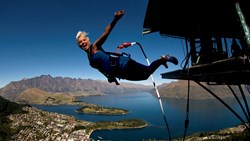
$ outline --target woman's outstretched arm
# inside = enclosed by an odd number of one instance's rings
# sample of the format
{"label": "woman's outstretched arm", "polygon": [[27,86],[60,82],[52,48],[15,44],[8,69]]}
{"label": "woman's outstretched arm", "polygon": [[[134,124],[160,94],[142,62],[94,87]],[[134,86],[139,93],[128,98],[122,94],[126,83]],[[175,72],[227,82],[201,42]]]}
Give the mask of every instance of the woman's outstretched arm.
{"label": "woman's outstretched arm", "polygon": [[125,11],[124,10],[120,10],[120,11],[115,12],[114,18],[109,25],[108,24],[101,36],[93,43],[92,48],[92,52],[94,53],[98,51],[106,40],[114,27],[120,18],[124,15]]}

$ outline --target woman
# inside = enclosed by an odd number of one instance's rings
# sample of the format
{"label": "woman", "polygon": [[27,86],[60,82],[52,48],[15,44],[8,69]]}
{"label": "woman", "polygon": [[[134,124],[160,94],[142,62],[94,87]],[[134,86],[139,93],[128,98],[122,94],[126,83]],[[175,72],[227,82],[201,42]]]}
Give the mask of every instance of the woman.
{"label": "woman", "polygon": [[170,62],[175,64],[176,65],[178,64],[178,60],[174,57],[169,55],[165,56],[161,56],[161,58],[152,62],[150,66],[147,66],[139,63],[135,61],[128,56],[118,55],[120,56],[114,57],[113,57],[108,53],[103,50],[102,46],[108,37],[114,27],[118,21],[124,14],[125,10],[122,10],[115,12],[114,18],[110,24],[106,27],[102,35],[92,44],[91,44],[86,32],[82,31],[79,31],[76,36],[76,39],[79,47],[85,51],[88,55],[89,62],[92,67],[97,69],[107,77],[110,83],[115,82],[118,86],[119,84],[115,78],[130,80],[134,81],[145,80],[161,65],[164,65],[167,69],[167,62]]}

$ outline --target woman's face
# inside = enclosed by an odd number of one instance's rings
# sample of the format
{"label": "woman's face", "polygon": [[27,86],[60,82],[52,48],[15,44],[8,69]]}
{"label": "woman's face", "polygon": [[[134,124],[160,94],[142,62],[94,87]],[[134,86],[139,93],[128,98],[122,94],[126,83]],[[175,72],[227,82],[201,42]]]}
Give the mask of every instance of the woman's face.
{"label": "woman's face", "polygon": [[79,47],[81,47],[84,51],[85,49],[85,51],[89,49],[90,45],[90,42],[88,37],[84,36],[80,36],[78,39],[78,43]]}

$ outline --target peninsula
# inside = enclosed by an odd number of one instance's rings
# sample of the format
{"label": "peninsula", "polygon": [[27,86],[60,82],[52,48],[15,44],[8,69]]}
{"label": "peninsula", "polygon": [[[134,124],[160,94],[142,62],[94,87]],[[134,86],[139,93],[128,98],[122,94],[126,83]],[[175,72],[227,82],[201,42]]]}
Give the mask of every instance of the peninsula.
{"label": "peninsula", "polygon": [[117,108],[113,108],[101,106],[95,105],[87,105],[85,106],[80,108],[75,111],[78,113],[91,114],[95,114],[110,115],[123,115],[128,113],[128,110]]}

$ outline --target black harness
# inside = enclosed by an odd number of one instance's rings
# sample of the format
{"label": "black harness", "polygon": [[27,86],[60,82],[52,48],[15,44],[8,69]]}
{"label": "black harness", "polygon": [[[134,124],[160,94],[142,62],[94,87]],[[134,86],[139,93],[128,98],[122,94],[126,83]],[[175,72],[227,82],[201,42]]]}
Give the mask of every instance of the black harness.
{"label": "black harness", "polygon": [[[108,73],[104,71],[104,70],[99,64],[93,63],[91,56],[92,50],[92,44],[90,47],[90,54],[88,56],[90,63],[90,65],[94,68],[98,69],[108,80],[109,83],[115,82],[117,86],[118,84],[119,86],[119,84],[115,75],[113,74]],[[117,60],[119,56],[126,56],[130,58],[130,54],[124,53],[124,52],[120,54],[118,53],[111,52],[107,52],[102,49],[101,49],[102,51],[110,56],[110,62],[111,60],[110,67],[111,67],[115,70],[118,70],[119,72],[117,65]]]}

